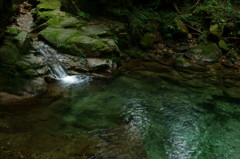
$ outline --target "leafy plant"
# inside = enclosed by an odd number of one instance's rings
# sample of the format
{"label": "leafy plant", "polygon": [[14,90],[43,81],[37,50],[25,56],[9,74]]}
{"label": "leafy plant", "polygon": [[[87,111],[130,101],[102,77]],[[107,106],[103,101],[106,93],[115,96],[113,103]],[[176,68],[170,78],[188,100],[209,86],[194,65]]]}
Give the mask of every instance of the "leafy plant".
{"label": "leafy plant", "polygon": [[90,15],[88,13],[81,11],[80,10],[77,14],[78,17],[88,19],[90,18]]}

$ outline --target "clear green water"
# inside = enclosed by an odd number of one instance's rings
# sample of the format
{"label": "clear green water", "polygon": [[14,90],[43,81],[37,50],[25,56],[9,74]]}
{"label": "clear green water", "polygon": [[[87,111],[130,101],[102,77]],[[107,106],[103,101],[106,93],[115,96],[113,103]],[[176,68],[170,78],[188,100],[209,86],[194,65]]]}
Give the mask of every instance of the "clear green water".
{"label": "clear green water", "polygon": [[[52,150],[55,147],[61,146],[59,140],[66,141],[63,145],[73,141],[84,140],[84,136],[92,136],[92,140],[104,140],[104,144],[100,143],[102,151],[97,153],[89,152],[91,148],[84,149],[84,153],[78,149],[80,155],[86,156],[89,158],[134,158],[138,159],[145,158],[144,153],[140,154],[135,150],[131,149],[138,144],[142,143],[148,159],[240,159],[240,133],[239,102],[224,97],[220,88],[210,85],[203,88],[193,88],[168,82],[151,73],[142,71],[124,75],[111,80],[93,80],[87,84],[75,85],[66,88],[68,91],[62,98],[52,101],[43,107],[39,112],[34,111],[30,113],[44,119],[29,132],[35,135],[35,149],[30,146],[32,152],[39,150],[41,153]],[[38,147],[42,144],[41,140],[45,133],[57,138],[58,142],[50,144],[47,150]],[[119,150],[115,157],[109,157],[109,151],[115,151],[115,148],[105,148],[109,145],[118,145],[115,143],[119,143],[120,147],[125,147],[126,155],[130,152],[134,154],[124,157]],[[125,129],[134,129],[130,131],[124,131],[123,136],[129,137],[116,136],[115,127],[120,129],[123,124]],[[43,117],[41,117],[42,112],[49,112]],[[83,148],[88,142],[81,142]],[[29,125],[34,125],[33,122]],[[129,146],[131,150],[128,151]]]}

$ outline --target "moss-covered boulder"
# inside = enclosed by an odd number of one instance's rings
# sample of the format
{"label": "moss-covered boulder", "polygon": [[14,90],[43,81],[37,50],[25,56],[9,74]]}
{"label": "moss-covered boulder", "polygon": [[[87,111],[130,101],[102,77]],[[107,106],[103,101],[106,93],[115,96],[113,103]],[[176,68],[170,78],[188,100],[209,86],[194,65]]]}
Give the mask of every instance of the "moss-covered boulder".
{"label": "moss-covered boulder", "polygon": [[115,41],[110,38],[104,38],[95,37],[98,35],[92,35],[92,37],[88,35],[90,33],[88,32],[84,32],[83,30],[59,28],[46,28],[46,29],[40,32],[40,36],[56,47],[60,48],[67,49],[69,54],[72,54],[80,56],[85,55],[89,57],[94,56],[94,57],[102,55],[110,56],[112,54],[118,53],[119,49]]}
{"label": "moss-covered boulder", "polygon": [[211,26],[210,24],[209,32],[210,36],[214,38],[221,38],[222,35],[224,30],[224,26],[223,26],[219,24],[212,24]]}
{"label": "moss-covered boulder", "polygon": [[156,35],[152,33],[146,33],[146,35],[145,33],[143,37],[140,42],[140,43],[143,48],[153,48],[153,45],[156,40]]}
{"label": "moss-covered boulder", "polygon": [[40,0],[40,4],[37,5],[36,10],[39,11],[49,11],[57,9],[60,9],[61,4],[61,0]]}
{"label": "moss-covered boulder", "polygon": [[186,56],[191,59],[198,62],[206,62],[210,63],[215,62],[221,57],[222,53],[221,49],[219,49],[217,45],[214,43],[211,43],[207,44],[200,44],[192,48],[187,52],[185,53],[185,57]]}
{"label": "moss-covered boulder", "polygon": [[218,44],[220,46],[218,47],[225,51],[228,51],[229,49],[228,45],[224,40],[220,40]]}

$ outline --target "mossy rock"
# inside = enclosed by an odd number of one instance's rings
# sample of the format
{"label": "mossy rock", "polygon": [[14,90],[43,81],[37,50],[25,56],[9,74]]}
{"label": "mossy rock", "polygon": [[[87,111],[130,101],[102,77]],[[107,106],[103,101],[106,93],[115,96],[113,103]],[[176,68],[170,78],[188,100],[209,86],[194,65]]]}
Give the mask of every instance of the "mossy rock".
{"label": "mossy rock", "polygon": [[12,27],[8,27],[5,32],[7,35],[13,36],[17,36],[21,31],[17,28]]}
{"label": "mossy rock", "polygon": [[[91,56],[91,55],[87,53],[96,53],[103,55],[110,55],[120,51],[119,50],[119,49],[114,41],[110,38],[106,38],[102,39],[94,36],[92,37],[85,35],[85,32],[75,29],[54,28],[46,28],[46,29],[42,31],[39,33],[42,38],[46,40],[52,44],[56,47],[63,48],[70,50],[68,53],[76,55],[81,55],[85,54]],[[99,55],[95,54],[94,56],[98,56]]]}
{"label": "mossy rock", "polygon": [[78,28],[87,24],[87,22],[82,20],[82,21],[74,17],[66,17],[65,19],[64,17],[60,23],[61,27],[66,28]]}
{"label": "mossy rock", "polygon": [[218,44],[220,46],[218,47],[224,50],[224,51],[228,51],[229,49],[228,45],[224,40],[220,40]]}
{"label": "mossy rock", "polygon": [[221,57],[222,53],[222,52],[215,43],[204,44],[202,43],[190,49],[185,55],[186,56],[191,59],[197,61],[202,62],[206,62],[210,63],[215,62]]}
{"label": "mossy rock", "polygon": [[82,36],[74,36],[70,38],[67,42],[70,43],[74,43],[77,47],[82,48],[86,50],[92,51],[95,52],[103,52],[108,51],[108,49],[109,47],[102,41],[98,39],[95,39],[85,35],[80,35]]}
{"label": "mossy rock", "polygon": [[152,33],[146,33],[146,35],[145,33],[143,37],[140,42],[140,43],[143,48],[153,48],[153,45],[156,40],[156,35]]}
{"label": "mossy rock", "polygon": [[185,58],[179,57],[175,59],[175,66],[178,67],[183,67],[183,68],[191,66],[191,65],[188,61],[187,62]]}
{"label": "mossy rock", "polygon": [[224,30],[224,26],[223,26],[219,24],[212,24],[211,26],[210,24],[209,32],[210,36],[212,36],[216,38],[221,38]]}
{"label": "mossy rock", "polygon": [[52,44],[57,47],[59,45],[66,43],[68,39],[72,37],[74,35],[81,35],[81,32],[75,29],[71,29],[55,28],[51,28],[49,27],[45,29],[39,33],[39,35]]}
{"label": "mossy rock", "polygon": [[38,4],[36,8],[38,12],[39,11],[47,11],[51,10],[60,9],[61,3],[61,1],[59,0],[41,0],[39,6]]}

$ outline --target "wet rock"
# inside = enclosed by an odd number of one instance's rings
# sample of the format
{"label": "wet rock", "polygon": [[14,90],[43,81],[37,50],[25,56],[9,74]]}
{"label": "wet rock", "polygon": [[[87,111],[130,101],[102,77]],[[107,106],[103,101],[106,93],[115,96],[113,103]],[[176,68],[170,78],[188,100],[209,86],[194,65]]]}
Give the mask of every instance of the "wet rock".
{"label": "wet rock", "polygon": [[116,62],[115,64],[112,60],[108,59],[102,59],[92,58],[88,58],[87,60],[87,64],[90,69],[94,71],[102,70],[106,70],[111,69],[111,70],[115,68],[116,68]]}
{"label": "wet rock", "polygon": [[207,63],[215,62],[221,57],[222,53],[221,51],[216,44],[212,43],[208,44],[200,44],[190,49],[185,55],[186,56],[189,58],[198,62],[209,62]]}
{"label": "wet rock", "polygon": [[44,79],[40,77],[36,78],[32,80],[26,85],[25,89],[27,92],[28,93],[34,95],[38,95],[46,92],[47,90],[47,85]]}
{"label": "wet rock", "polygon": [[104,134],[103,136],[99,136],[109,142],[106,144],[98,144],[96,147],[98,151],[96,152],[95,156],[98,156],[98,158],[107,158],[122,159],[120,158],[129,159],[146,159],[147,157],[142,140],[141,133],[139,129],[137,127],[128,125],[124,125],[122,126],[116,127],[112,129],[107,130]]}
{"label": "wet rock", "polygon": [[0,92],[0,105],[3,104],[1,105],[5,104],[9,104],[15,102],[24,98],[24,97],[19,96],[11,94],[4,92]]}
{"label": "wet rock", "polygon": [[87,64],[87,60],[84,58],[79,57],[65,54],[59,54],[59,60],[64,66],[68,71],[69,72],[74,71],[81,72],[85,72],[89,71],[88,68]]}
{"label": "wet rock", "polygon": [[16,64],[20,69],[35,68],[43,67],[45,64],[44,59],[43,61],[42,57],[36,56],[34,54],[30,54],[28,55],[22,56],[21,60],[16,63]]}

